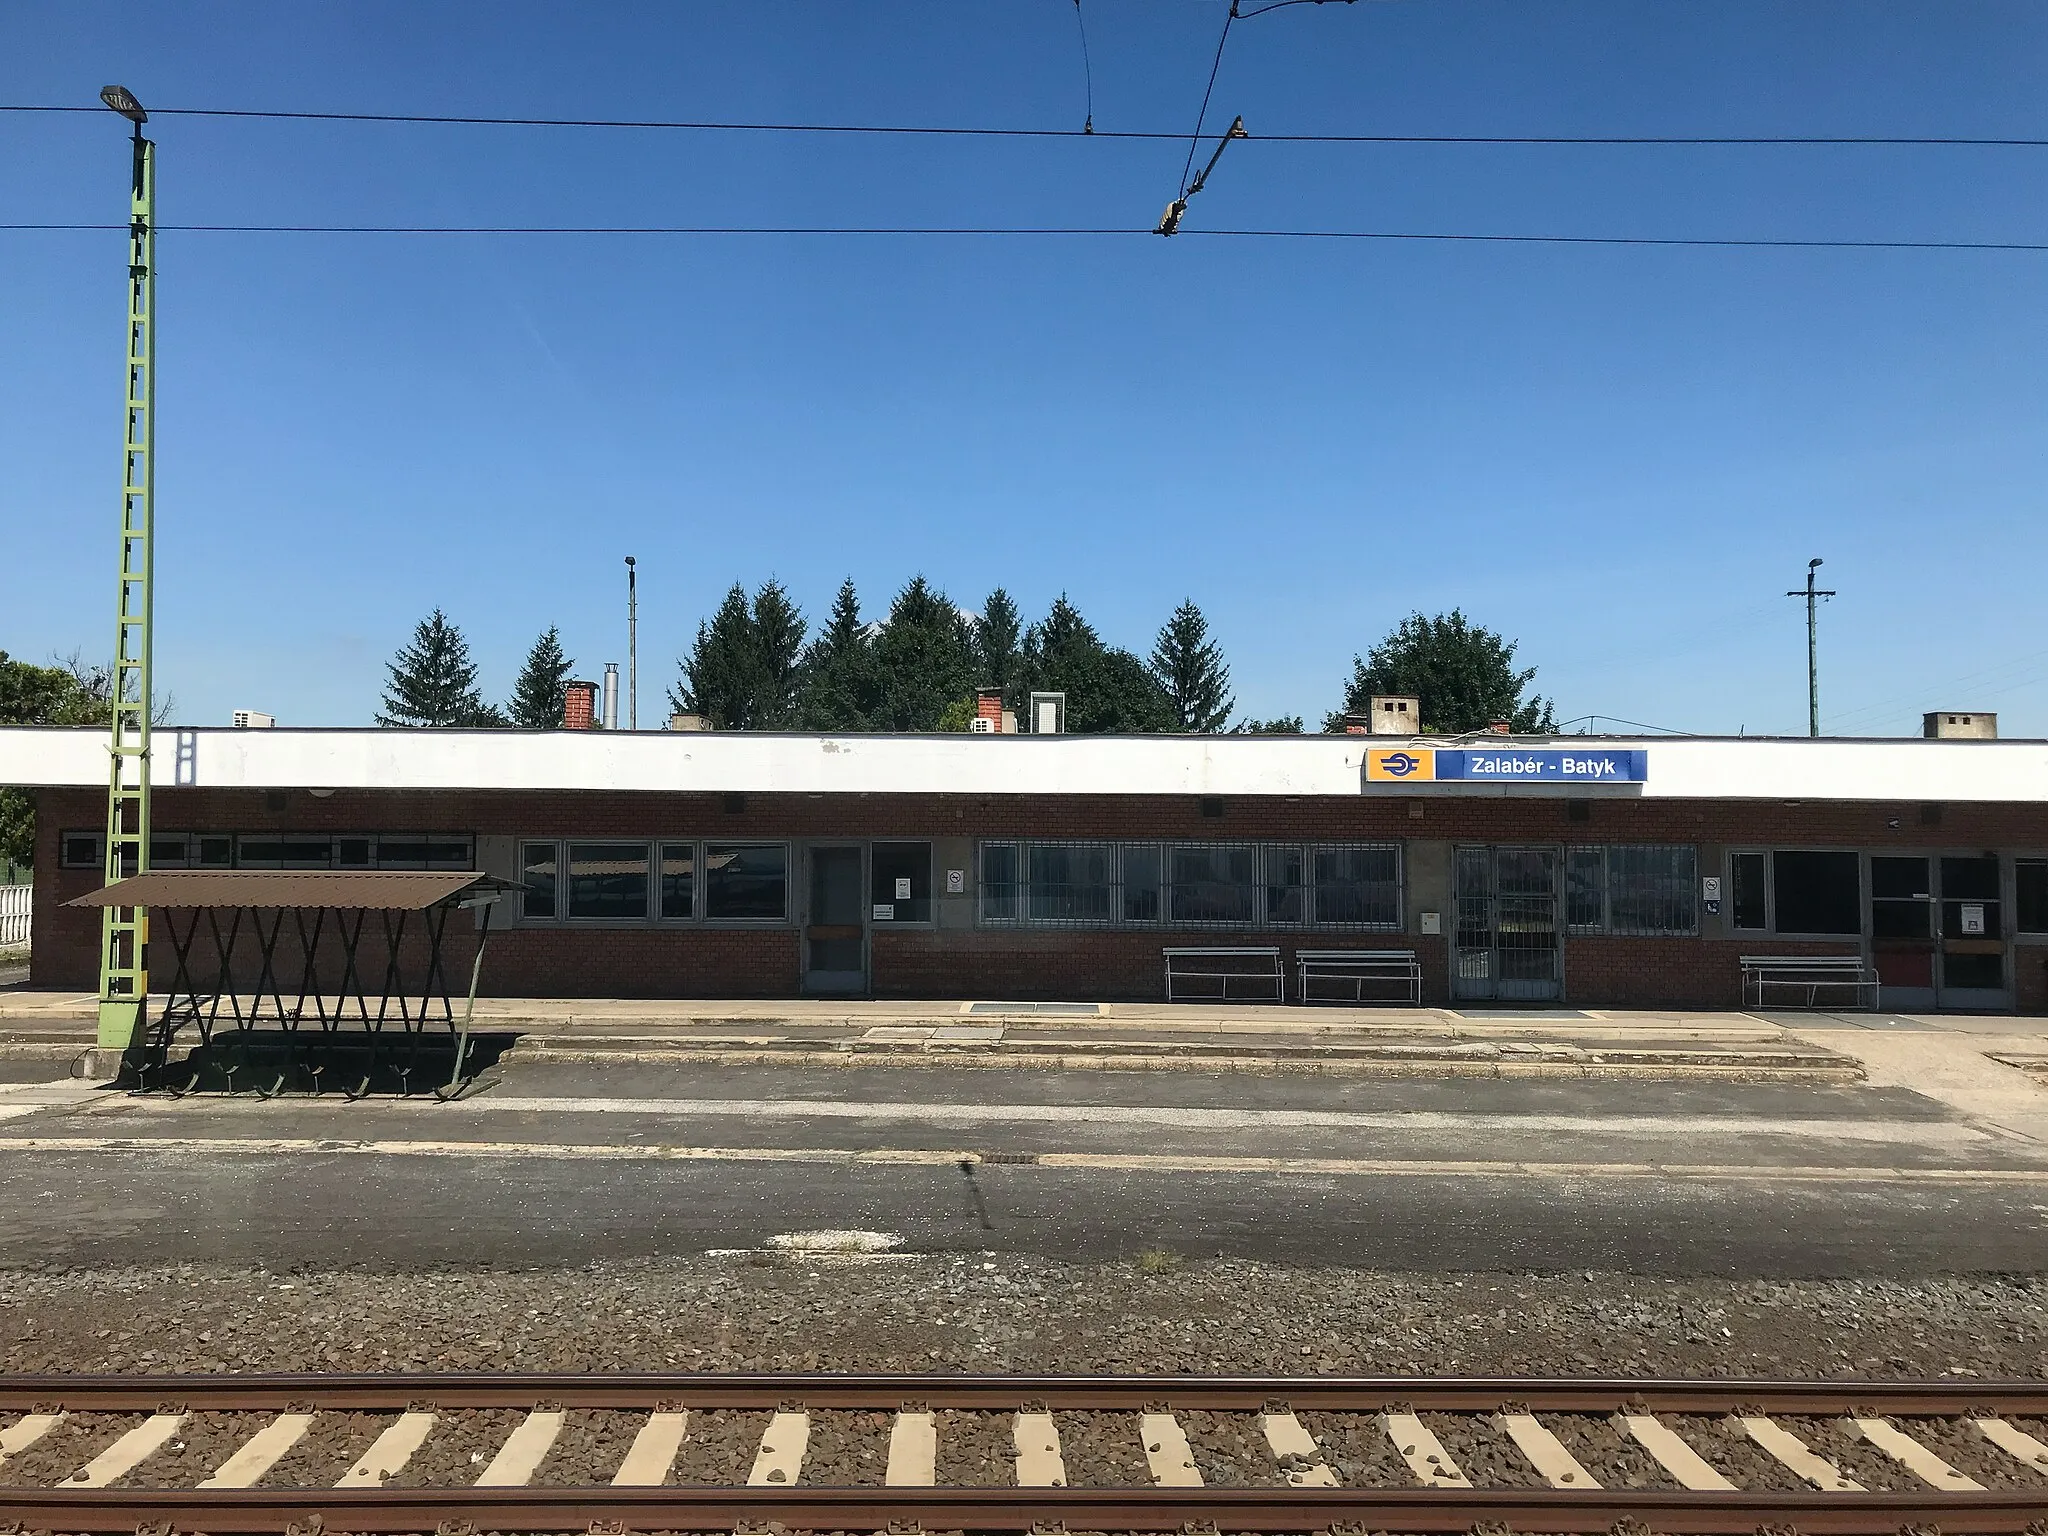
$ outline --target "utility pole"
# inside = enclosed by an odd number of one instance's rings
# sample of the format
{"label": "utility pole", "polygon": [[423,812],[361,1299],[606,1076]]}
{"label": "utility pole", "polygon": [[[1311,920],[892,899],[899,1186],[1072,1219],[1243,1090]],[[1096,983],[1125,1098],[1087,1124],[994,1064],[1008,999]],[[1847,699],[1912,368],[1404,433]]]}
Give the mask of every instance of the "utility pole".
{"label": "utility pole", "polygon": [[[149,869],[150,825],[154,511],[154,144],[141,134],[147,114],[126,87],[108,86],[100,94],[107,106],[133,123],[124,473],[116,638],[111,686],[110,770],[104,874],[107,885]],[[147,1009],[147,912],[141,906],[103,908],[97,1045],[126,1050],[136,1043]]]}
{"label": "utility pole", "polygon": [[1837,595],[1833,590],[1817,590],[1815,586],[1815,571],[1825,562],[1817,557],[1809,561],[1804,588],[1791,591],[1785,595],[1796,598],[1803,597],[1806,605],[1809,688],[1809,736],[1816,738],[1820,735],[1817,680],[1816,600]]}
{"label": "utility pole", "polygon": [[637,731],[637,599],[635,558],[629,555],[625,557],[628,578],[628,614],[629,636],[628,659],[628,730]]}

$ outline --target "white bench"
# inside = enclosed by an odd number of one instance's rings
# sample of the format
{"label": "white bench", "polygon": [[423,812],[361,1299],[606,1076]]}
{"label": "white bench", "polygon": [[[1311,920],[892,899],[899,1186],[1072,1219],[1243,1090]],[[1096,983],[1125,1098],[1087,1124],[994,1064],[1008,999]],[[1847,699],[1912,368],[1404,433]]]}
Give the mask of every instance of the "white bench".
{"label": "white bench", "polygon": [[1772,1007],[1774,996],[1783,999],[1775,1005],[1811,1009],[1821,1008],[1823,991],[1833,995],[1848,994],[1848,1003],[1829,1002],[1826,1006],[1853,1009],[1875,1009],[1878,1004],[1879,977],[1859,954],[1801,955],[1777,954],[1740,956],[1744,1006],[1758,1008]]}
{"label": "white bench", "polygon": [[[1420,1007],[1422,974],[1416,953],[1411,950],[1352,950],[1320,951],[1296,950],[1295,957],[1298,978],[1297,997],[1298,1002],[1400,1003]],[[1380,995],[1366,996],[1368,985],[1379,989]]]}
{"label": "white bench", "polygon": [[[1240,999],[1285,1002],[1285,985],[1280,948],[1275,947],[1171,947],[1163,949],[1167,1002],[1177,1000],[1176,983],[1181,985],[1180,999],[1193,995],[1216,1001],[1232,1001],[1232,984],[1238,985]],[[1194,995],[1188,992],[1189,984],[1198,984]],[[1247,999],[1246,992],[1266,994]]]}

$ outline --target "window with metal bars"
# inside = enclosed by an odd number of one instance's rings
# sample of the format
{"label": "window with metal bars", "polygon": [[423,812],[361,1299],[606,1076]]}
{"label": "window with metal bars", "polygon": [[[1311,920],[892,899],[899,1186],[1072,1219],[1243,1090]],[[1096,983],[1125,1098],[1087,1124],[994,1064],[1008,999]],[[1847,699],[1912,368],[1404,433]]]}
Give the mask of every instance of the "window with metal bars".
{"label": "window with metal bars", "polygon": [[1402,925],[1400,848],[1395,844],[1018,842],[985,842],[979,847],[978,919],[983,925],[1089,928],[1399,930]]}
{"label": "window with metal bars", "polygon": [[1631,936],[1689,935],[1698,933],[1696,849],[1690,845],[1607,845],[1570,847],[1565,851],[1566,923],[1571,932]]}

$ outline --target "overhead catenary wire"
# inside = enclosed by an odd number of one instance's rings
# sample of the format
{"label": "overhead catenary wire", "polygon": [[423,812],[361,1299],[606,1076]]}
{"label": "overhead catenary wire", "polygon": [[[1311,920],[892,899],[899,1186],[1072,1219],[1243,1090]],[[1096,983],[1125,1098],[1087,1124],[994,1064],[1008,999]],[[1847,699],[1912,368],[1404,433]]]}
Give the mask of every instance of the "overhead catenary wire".
{"label": "overhead catenary wire", "polygon": [[[315,122],[705,132],[1039,139],[1080,139],[1185,142],[1186,131],[1078,129],[952,125],[825,123],[666,119],[612,119],[456,114],[390,113],[151,106],[151,116]],[[1261,143],[1286,144],[1541,147],[1759,147],[2048,148],[2048,137],[1933,135],[1428,134],[1364,133],[1260,133]],[[0,113],[104,115],[105,107],[43,104],[0,104]]]}
{"label": "overhead catenary wire", "polygon": [[[605,225],[204,224],[158,224],[161,233],[441,236],[838,236],[1120,238],[1157,233],[1143,228],[1102,226]],[[1520,233],[1275,229],[1209,229],[1183,232],[1214,239],[1506,244],[1666,248],[2048,253],[2048,242],[1774,237],[1677,237]],[[127,224],[96,222],[0,222],[0,232],[72,232],[127,231]]]}
{"label": "overhead catenary wire", "polygon": [[1089,52],[1086,26],[1082,6],[1082,0],[1073,0],[1075,15],[1079,32],[1081,54],[1084,67],[1084,80],[1086,111],[1082,131],[1083,136],[1091,136],[1095,133],[1093,121],[1092,70]]}

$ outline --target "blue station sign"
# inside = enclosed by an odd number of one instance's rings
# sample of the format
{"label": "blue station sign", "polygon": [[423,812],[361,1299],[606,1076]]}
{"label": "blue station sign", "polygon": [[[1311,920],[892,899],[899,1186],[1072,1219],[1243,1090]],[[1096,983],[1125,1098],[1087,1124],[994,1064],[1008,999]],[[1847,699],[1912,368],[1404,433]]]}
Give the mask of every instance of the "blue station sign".
{"label": "blue station sign", "polygon": [[1368,749],[1364,778],[1370,784],[1465,783],[1506,783],[1639,784],[1648,781],[1648,750],[1595,748],[1576,749],[1388,747]]}

